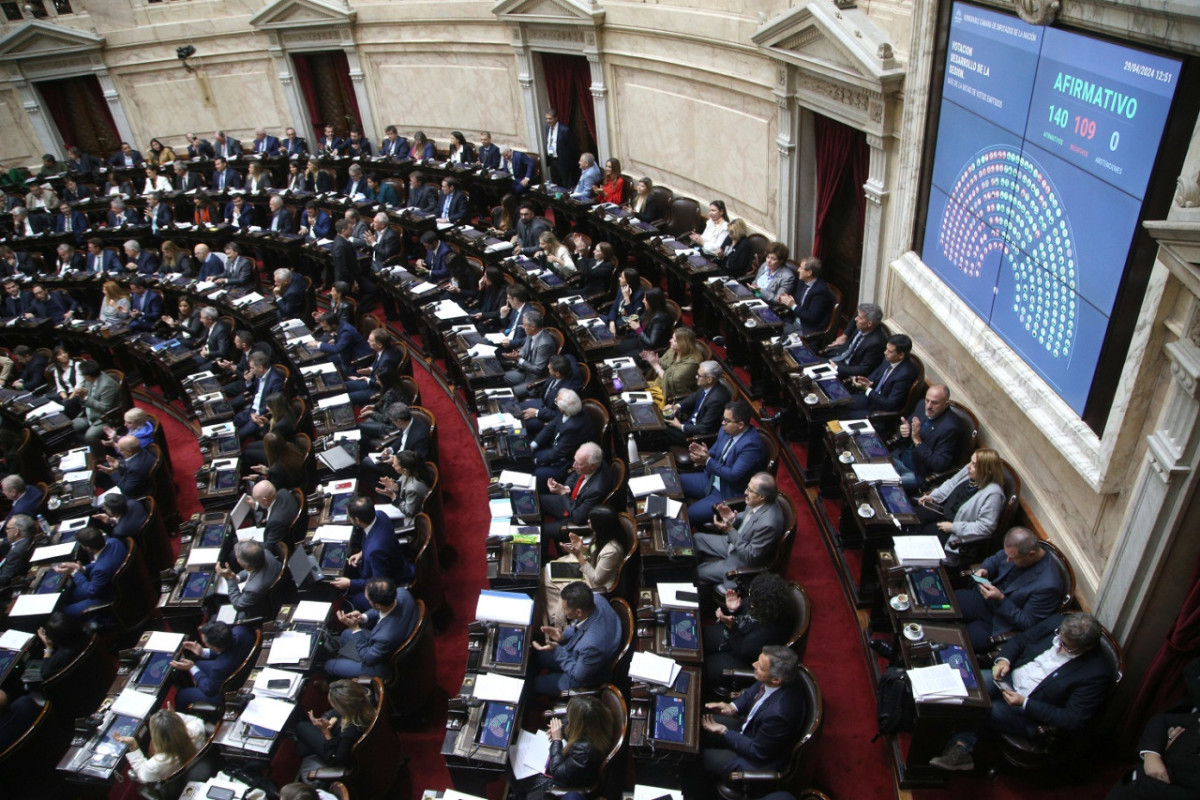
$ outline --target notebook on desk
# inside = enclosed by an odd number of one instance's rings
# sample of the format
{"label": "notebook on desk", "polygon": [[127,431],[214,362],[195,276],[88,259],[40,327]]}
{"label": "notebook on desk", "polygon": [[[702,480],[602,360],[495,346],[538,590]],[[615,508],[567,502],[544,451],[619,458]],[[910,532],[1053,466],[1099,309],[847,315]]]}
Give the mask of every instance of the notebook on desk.
{"label": "notebook on desk", "polygon": [[674,518],[663,518],[664,545],[668,548],[680,550],[684,554],[690,554],[694,545],[689,522],[685,520]]}
{"label": "notebook on desk", "polygon": [[519,575],[536,575],[540,568],[540,544],[520,543],[513,543],[512,548],[512,573]]}

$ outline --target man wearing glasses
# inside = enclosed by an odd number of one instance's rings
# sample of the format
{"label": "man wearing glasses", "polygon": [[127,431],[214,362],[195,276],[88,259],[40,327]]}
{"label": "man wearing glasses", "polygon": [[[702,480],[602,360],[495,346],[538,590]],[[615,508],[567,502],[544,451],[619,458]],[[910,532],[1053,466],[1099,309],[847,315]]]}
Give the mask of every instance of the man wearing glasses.
{"label": "man wearing glasses", "polygon": [[990,674],[984,673],[984,682],[992,700],[989,716],[980,728],[954,734],[943,754],[930,760],[931,765],[943,770],[962,771],[975,769],[972,753],[981,733],[1010,733],[1033,739],[1040,725],[1048,725],[1069,733],[1081,732],[1100,709],[1113,682],[1112,668],[1099,644],[1103,634],[1101,625],[1092,615],[1081,612],[1067,615],[1055,614],[1004,644]]}
{"label": "man wearing glasses", "polygon": [[783,531],[784,515],[776,500],[778,492],[775,480],[768,472],[760,472],[753,476],[745,490],[746,509],[739,514],[723,502],[716,504],[713,523],[719,533],[696,533],[694,539],[695,551],[703,557],[697,569],[697,583],[719,586],[722,592],[736,587],[736,582],[725,577],[728,571],[741,568],[762,566],[768,563],[775,551],[775,545]]}
{"label": "man wearing glasses", "polygon": [[689,447],[689,454],[694,464],[703,465],[703,472],[682,474],[680,480],[685,496],[690,502],[688,510],[690,520],[706,521],[712,518],[717,503],[743,495],[752,476],[767,466],[766,451],[758,431],[750,425],[751,410],[747,402],[738,400],[726,404],[718,437],[711,448],[702,443],[694,442]]}

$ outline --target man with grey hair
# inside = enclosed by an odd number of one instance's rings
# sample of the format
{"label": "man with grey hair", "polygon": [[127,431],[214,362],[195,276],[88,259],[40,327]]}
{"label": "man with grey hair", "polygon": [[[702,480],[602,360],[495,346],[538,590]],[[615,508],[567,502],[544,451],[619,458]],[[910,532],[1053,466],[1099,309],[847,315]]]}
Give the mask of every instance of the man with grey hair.
{"label": "man with grey hair", "polygon": [[363,170],[360,165],[355,163],[350,165],[348,169],[348,182],[345,190],[343,194],[352,201],[360,201],[365,200],[369,190]]}
{"label": "man with grey hair", "polygon": [[85,443],[95,451],[99,449],[106,435],[104,426],[116,424],[122,412],[121,403],[120,384],[100,367],[94,360],[85,360],[78,366],[82,381],[80,386],[72,391],[70,397],[79,401],[82,413],[72,420],[73,429],[84,438]]}
{"label": "man with grey hair", "polygon": [[601,171],[597,165],[595,156],[590,153],[583,153],[579,159],[579,166],[581,173],[579,180],[572,190],[571,197],[582,202],[592,202],[595,198],[595,190],[602,180]]}
{"label": "man with grey hair", "polygon": [[713,525],[719,533],[697,533],[694,537],[695,550],[701,561],[697,568],[697,583],[717,586],[722,592],[735,587],[735,582],[726,578],[726,573],[734,569],[767,565],[774,554],[776,545],[784,529],[784,514],[777,501],[778,491],[775,479],[768,472],[759,472],[750,479],[745,490],[746,508],[740,513],[736,513],[723,501],[714,507]]}
{"label": "man with grey hair", "polygon": [[603,459],[603,453],[599,445],[593,442],[586,442],[575,451],[571,471],[562,484],[552,478],[547,481],[547,491],[539,495],[541,510],[548,520],[542,527],[543,541],[554,539],[561,543],[567,541],[568,535],[562,532],[563,525],[586,525],[589,512],[606,497],[613,488],[612,476]]}
{"label": "man with grey hair", "polygon": [[237,610],[237,622],[240,624],[249,619],[264,619],[271,614],[270,590],[282,569],[282,562],[260,543],[252,539],[238,542],[234,549],[236,561],[242,571],[236,572],[226,563],[217,564],[216,574],[228,582],[230,604]]}
{"label": "man with grey hair", "polygon": [[289,268],[282,267],[274,270],[273,275],[273,287],[279,319],[282,320],[301,317],[306,308],[307,302],[307,282],[299,277]]}
{"label": "man with grey hair", "polygon": [[982,733],[1009,733],[1032,739],[1041,725],[1050,725],[1070,735],[1081,732],[1101,708],[1114,682],[1111,663],[1100,644],[1104,634],[1100,624],[1090,613],[1054,614],[1003,645],[990,673],[984,673],[984,685],[991,698],[990,714],[979,727],[953,734],[944,753],[930,760],[931,765],[942,770],[965,771],[974,769],[973,751]]}
{"label": "man with grey hair", "polygon": [[127,225],[139,225],[144,222],[137,208],[128,208],[121,197],[114,197],[110,202],[110,209],[107,214],[108,227],[115,228]]}
{"label": "man with grey hair", "polygon": [[857,315],[848,326],[823,352],[838,371],[839,378],[870,375],[882,361],[887,341],[887,337],[882,329],[882,309],[874,303],[863,303],[858,306]]}
{"label": "man with grey hair", "polygon": [[12,585],[13,580],[24,575],[28,569],[30,555],[38,539],[38,530],[35,519],[27,514],[11,514],[5,523],[3,532],[4,537],[0,544],[0,595],[6,596]]}
{"label": "man with grey hair", "polygon": [[285,206],[281,195],[271,195],[269,202],[269,215],[270,221],[268,228],[273,233],[284,233],[291,234],[295,233],[293,215]]}
{"label": "man with grey hair", "polygon": [[989,641],[991,637],[1005,632],[1026,630],[1056,611],[1062,603],[1067,588],[1055,560],[1047,554],[1036,534],[1026,527],[1013,527],[1005,535],[1002,549],[991,556],[974,572],[975,585],[957,591],[957,598],[975,651],[982,654],[990,649]]}
{"label": "man with grey hair", "polygon": [[714,744],[703,747],[701,753],[705,772],[714,776],[724,776],[734,771],[777,770],[786,762],[793,746],[800,735],[806,709],[805,694],[797,684],[798,660],[794,652],[783,646],[768,646],[763,648],[753,666],[756,681],[732,702],[706,702],[706,708],[711,712],[702,719],[702,727]]}
{"label": "man with grey hair", "polygon": [[200,352],[202,358],[208,360],[230,359],[233,347],[231,326],[227,322],[220,320],[217,310],[211,306],[206,306],[201,309],[200,318],[206,330],[206,334]]}
{"label": "man with grey hair", "polygon": [[32,236],[49,230],[48,217],[42,214],[29,214],[27,208],[23,206],[15,206],[11,213],[13,224],[13,236],[22,237]]}
{"label": "man with grey hair", "polygon": [[151,275],[157,272],[159,268],[158,258],[152,253],[148,251],[143,251],[138,241],[132,239],[124,242],[125,263],[124,267],[127,272],[145,275]]}
{"label": "man with grey hair", "polygon": [[279,141],[276,137],[267,135],[264,128],[259,127],[254,130],[254,138],[252,144],[252,152],[258,155],[265,156],[275,155],[279,148]]}
{"label": "man with grey hair", "polygon": [[372,261],[371,268],[373,272],[378,272],[384,269],[388,261],[398,254],[400,249],[400,241],[395,231],[391,229],[390,220],[386,212],[381,211],[374,216],[370,228],[364,232],[363,237],[366,243],[372,249]]}
{"label": "man with grey hair", "polygon": [[535,467],[534,473],[538,480],[539,491],[546,491],[548,479],[563,480],[571,468],[573,455],[580,446],[593,439],[596,433],[590,416],[583,413],[582,401],[577,392],[571,389],[559,389],[555,399],[555,405],[560,413],[553,418],[545,425],[531,444],[534,454]]}
{"label": "man with grey hair", "polygon": [[44,498],[44,493],[37,484],[29,484],[19,475],[11,474],[4,477],[0,484],[0,491],[11,504],[11,510],[5,518],[5,524],[15,516],[19,514],[36,515]]}
{"label": "man with grey hair", "polygon": [[518,400],[524,400],[528,395],[528,383],[546,377],[548,361],[558,348],[557,342],[550,332],[543,327],[543,314],[535,309],[524,313],[521,325],[526,335],[518,353],[501,354],[501,358],[507,359],[514,368],[506,372],[504,377],[505,383],[513,389],[514,394]]}
{"label": "man with grey hair", "polygon": [[691,437],[713,435],[719,430],[724,407],[731,399],[730,390],[720,381],[724,374],[721,366],[715,359],[701,362],[697,375],[697,390],[670,407],[671,415],[666,420],[666,436],[674,445],[685,446]]}

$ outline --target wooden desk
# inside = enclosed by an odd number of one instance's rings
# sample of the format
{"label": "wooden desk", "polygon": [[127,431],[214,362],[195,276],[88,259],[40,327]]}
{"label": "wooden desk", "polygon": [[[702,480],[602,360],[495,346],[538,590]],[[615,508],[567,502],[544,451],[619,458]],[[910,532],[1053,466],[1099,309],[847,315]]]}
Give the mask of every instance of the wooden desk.
{"label": "wooden desk", "polygon": [[[641,764],[660,759],[666,754],[674,754],[681,757],[698,755],[700,747],[700,718],[702,714],[700,699],[701,687],[700,666],[683,666],[675,687],[659,692],[664,687],[651,687],[644,683],[634,682],[631,687],[629,733],[629,744],[635,759]],[[682,741],[673,741],[655,737],[656,711],[659,697],[682,699]],[[686,684],[686,691],[677,691],[682,682]]]}
{"label": "wooden desk", "polygon": [[[486,796],[486,784],[506,774],[508,747],[497,747],[479,742],[480,730],[484,726],[487,703],[473,707],[466,703],[474,697],[476,674],[467,673],[457,698],[451,698],[441,753],[445,760],[455,789],[482,797]],[[520,732],[520,722],[524,716],[524,701],[514,705],[508,739],[508,745],[515,741]]]}
{"label": "wooden desk", "polygon": [[[687,664],[703,664],[703,643],[701,635],[701,623],[698,610],[689,610],[660,607],[658,591],[654,587],[640,590],[636,619],[637,651],[654,653]],[[693,646],[687,646],[683,640],[677,645],[672,644],[672,635],[676,626],[680,629],[682,639],[690,638]]]}

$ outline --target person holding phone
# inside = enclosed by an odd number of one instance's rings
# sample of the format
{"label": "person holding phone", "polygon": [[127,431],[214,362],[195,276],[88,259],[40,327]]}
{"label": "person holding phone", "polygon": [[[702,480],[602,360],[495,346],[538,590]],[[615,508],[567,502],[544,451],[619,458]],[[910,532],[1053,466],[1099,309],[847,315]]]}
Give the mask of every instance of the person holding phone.
{"label": "person holding phone", "polygon": [[[591,509],[587,516],[588,526],[592,532],[592,541],[588,544],[575,532],[568,533],[569,542],[559,545],[567,554],[557,561],[577,565],[583,581],[596,592],[609,593],[615,588],[625,553],[619,516],[615,510],[605,506],[598,506]],[[547,564],[543,571],[541,587],[544,626],[564,627],[567,623],[561,596],[562,582],[552,580],[551,565]]]}
{"label": "person holding phone", "polygon": [[149,784],[162,780],[193,759],[206,743],[207,735],[204,721],[198,717],[177,713],[168,707],[158,711],[149,718],[149,726],[152,754],[148,757],[141,752],[138,741],[131,736],[115,734],[112,739],[127,746],[126,757],[130,764],[130,774],[138,783]]}
{"label": "person holding phone", "polygon": [[963,547],[975,543],[983,543],[994,533],[1004,506],[1005,498],[1003,469],[999,453],[989,448],[981,448],[972,455],[969,463],[953,476],[928,493],[919,497],[916,512],[923,525],[920,533],[930,535],[937,535],[946,550],[946,564],[957,565]]}

